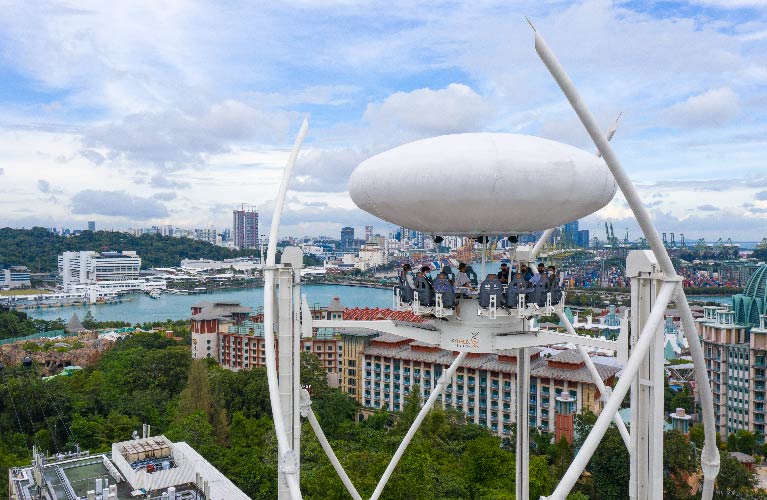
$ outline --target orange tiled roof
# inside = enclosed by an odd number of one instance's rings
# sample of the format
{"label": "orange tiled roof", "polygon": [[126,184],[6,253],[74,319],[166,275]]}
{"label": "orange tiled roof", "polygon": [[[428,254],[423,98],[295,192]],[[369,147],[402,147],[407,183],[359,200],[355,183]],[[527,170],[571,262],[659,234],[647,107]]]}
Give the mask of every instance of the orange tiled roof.
{"label": "orange tiled roof", "polygon": [[423,323],[427,321],[410,311],[398,311],[388,308],[360,308],[348,308],[344,310],[343,317],[344,320],[383,320],[387,319],[397,321],[416,323]]}

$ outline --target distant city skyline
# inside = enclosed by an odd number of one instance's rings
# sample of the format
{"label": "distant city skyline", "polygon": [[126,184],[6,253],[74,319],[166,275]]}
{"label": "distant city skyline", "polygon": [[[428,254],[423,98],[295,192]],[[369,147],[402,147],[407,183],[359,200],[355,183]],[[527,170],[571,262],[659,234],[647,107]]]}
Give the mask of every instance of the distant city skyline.
{"label": "distant city skyline", "polygon": [[[480,131],[526,133],[559,140],[591,151],[595,149],[533,50],[533,37],[523,17],[529,16],[554,48],[605,129],[623,112],[613,144],[651,212],[658,230],[715,240],[758,241],[767,235],[767,163],[763,141],[767,133],[767,4],[761,1],[689,0],[650,2],[587,0],[579,2],[417,2],[300,2],[254,5],[245,2],[178,4],[170,16],[154,3],[143,0],[120,6],[94,4],[65,9],[52,1],[31,9],[24,4],[9,5],[0,12],[0,74],[4,75],[0,98],[0,227],[85,227],[94,220],[98,229],[174,225],[185,227],[231,227],[232,211],[242,199],[256,201],[263,233],[267,231],[281,170],[303,115],[310,115],[310,128],[283,219],[283,235],[336,235],[347,225],[363,235],[366,224],[383,234],[389,226],[356,208],[346,192],[349,173],[362,159],[407,141],[441,134]],[[580,227],[600,236],[605,221],[612,222],[617,236],[640,233],[620,194],[606,208],[582,221]]]}

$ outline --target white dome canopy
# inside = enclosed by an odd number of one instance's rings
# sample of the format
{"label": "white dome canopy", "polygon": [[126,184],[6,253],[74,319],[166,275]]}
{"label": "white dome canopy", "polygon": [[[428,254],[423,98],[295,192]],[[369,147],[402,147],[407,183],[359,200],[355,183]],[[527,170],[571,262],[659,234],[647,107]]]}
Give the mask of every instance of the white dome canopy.
{"label": "white dome canopy", "polygon": [[593,213],[608,204],[616,192],[616,184],[605,162],[595,155],[565,144],[533,136],[497,133],[468,133],[435,137],[402,145],[365,160],[352,173],[349,184],[350,195],[358,207],[388,222],[422,232],[443,235],[506,235],[538,231],[562,225]]}

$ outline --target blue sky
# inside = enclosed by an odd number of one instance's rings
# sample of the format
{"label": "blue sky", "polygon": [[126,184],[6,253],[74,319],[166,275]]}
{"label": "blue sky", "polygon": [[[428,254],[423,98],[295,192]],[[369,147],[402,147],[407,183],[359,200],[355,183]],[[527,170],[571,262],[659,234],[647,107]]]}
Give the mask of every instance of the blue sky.
{"label": "blue sky", "polygon": [[[761,240],[767,233],[767,0],[613,1],[406,1],[297,0],[276,2],[133,1],[127,2],[0,2],[0,226],[83,226],[94,218],[100,228],[120,228],[170,224],[180,227],[230,226],[232,207],[244,202],[260,206],[267,219],[287,153],[303,116],[310,115],[310,130],[291,195],[284,232],[297,235],[337,234],[342,226],[372,223],[383,233],[388,226],[357,210],[346,193],[347,176],[360,160],[409,140],[448,133],[486,131],[534,134],[594,150],[580,124],[535,54],[532,34],[524,19],[528,15],[563,62],[605,130],[621,111],[623,115],[613,145],[650,208],[659,230],[695,237]],[[619,196],[609,205],[583,222],[588,227],[600,230],[606,220],[639,236],[624,200]]]}

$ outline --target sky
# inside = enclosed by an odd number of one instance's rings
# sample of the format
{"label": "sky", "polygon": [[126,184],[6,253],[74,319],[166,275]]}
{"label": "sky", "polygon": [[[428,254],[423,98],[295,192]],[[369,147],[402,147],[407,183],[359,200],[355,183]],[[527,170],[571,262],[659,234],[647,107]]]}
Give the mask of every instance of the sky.
{"label": "sky", "polygon": [[[233,209],[243,203],[258,205],[265,234],[283,168],[303,118],[309,116],[309,131],[296,167],[281,230],[282,235],[339,235],[341,226],[371,224],[384,235],[391,227],[356,208],[347,193],[348,176],[357,164],[373,155],[412,140],[445,134],[480,131],[533,134],[592,151],[596,150],[535,52],[528,16],[560,59],[605,130],[622,113],[613,145],[660,230],[710,240],[758,241],[767,236],[767,0],[580,1],[303,0],[259,2],[173,0],[0,2],[0,226],[85,228],[90,219],[102,230],[170,224],[182,228],[231,226]],[[620,192],[610,204],[580,223],[603,238],[605,221],[613,224],[617,237],[641,235]]]}

